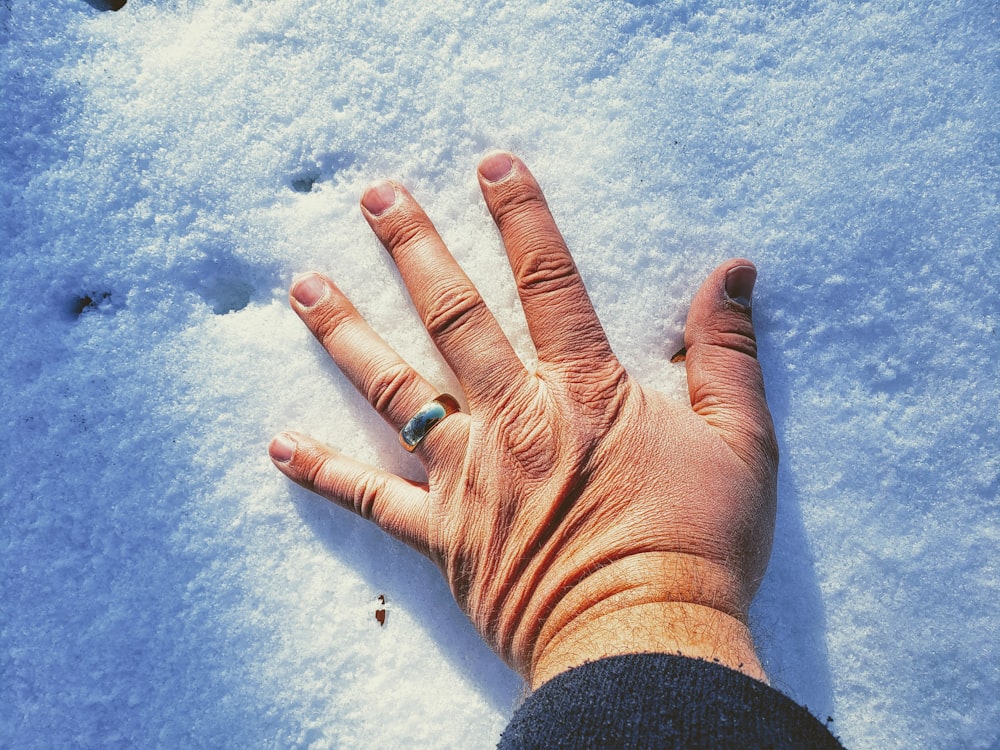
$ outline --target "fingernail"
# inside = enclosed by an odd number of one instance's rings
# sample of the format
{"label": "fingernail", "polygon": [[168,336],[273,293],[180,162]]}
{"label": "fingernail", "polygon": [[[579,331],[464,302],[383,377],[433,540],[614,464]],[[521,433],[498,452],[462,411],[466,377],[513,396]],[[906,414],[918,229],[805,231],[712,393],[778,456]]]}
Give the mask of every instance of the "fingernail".
{"label": "fingernail", "polygon": [[324,295],[326,291],[326,283],[322,278],[315,274],[309,274],[295,281],[292,287],[291,293],[294,299],[302,305],[306,307],[310,307],[316,304]]}
{"label": "fingernail", "polygon": [[489,182],[494,183],[498,182],[502,180],[512,173],[513,169],[513,161],[510,155],[504,152],[496,152],[485,157],[479,165],[480,174]]}
{"label": "fingernail", "polygon": [[735,303],[747,308],[751,308],[752,293],[757,275],[756,269],[752,266],[743,265],[732,268],[727,273],[725,281],[725,290],[728,297]]}
{"label": "fingernail", "polygon": [[295,441],[290,436],[285,433],[281,433],[272,440],[269,446],[269,453],[271,458],[276,461],[282,463],[286,463],[290,461],[294,455],[297,445]]}
{"label": "fingernail", "polygon": [[397,197],[395,186],[391,183],[383,180],[371,185],[364,194],[362,198],[362,204],[369,213],[375,216],[379,216],[386,212],[396,203]]}

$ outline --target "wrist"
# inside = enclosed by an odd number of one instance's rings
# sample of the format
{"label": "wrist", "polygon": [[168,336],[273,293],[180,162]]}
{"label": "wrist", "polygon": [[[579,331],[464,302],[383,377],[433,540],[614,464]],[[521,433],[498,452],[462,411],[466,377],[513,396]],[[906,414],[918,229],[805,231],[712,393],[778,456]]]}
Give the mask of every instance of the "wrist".
{"label": "wrist", "polygon": [[715,662],[767,683],[767,678],[753,644],[744,616],[751,594],[735,594],[743,588],[722,567],[689,555],[643,554],[626,558],[592,573],[567,592],[545,618],[534,645],[527,676],[533,689],[565,670],[602,658],[633,653],[666,653]]}
{"label": "wrist", "polygon": [[648,602],[632,605],[587,618],[582,622],[574,621],[556,634],[539,650],[529,678],[532,690],[566,670],[603,658],[633,653],[666,653],[711,661],[738,671],[766,683],[767,678],[753,645],[751,634],[746,624],[734,617],[711,607],[683,602]]}

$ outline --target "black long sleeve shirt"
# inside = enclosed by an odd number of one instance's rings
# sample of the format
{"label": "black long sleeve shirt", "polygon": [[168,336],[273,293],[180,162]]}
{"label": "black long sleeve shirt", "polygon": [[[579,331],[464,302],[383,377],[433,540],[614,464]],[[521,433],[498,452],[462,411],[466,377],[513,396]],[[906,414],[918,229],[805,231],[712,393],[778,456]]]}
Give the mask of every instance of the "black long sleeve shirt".
{"label": "black long sleeve shirt", "polygon": [[776,690],[741,673],[710,662],[665,654],[631,654],[598,660],[570,670],[546,682],[519,707],[500,739],[499,750],[543,749],[604,750],[615,748],[670,750],[709,748],[715,750],[767,748],[777,750],[843,750],[841,744],[809,711]]}

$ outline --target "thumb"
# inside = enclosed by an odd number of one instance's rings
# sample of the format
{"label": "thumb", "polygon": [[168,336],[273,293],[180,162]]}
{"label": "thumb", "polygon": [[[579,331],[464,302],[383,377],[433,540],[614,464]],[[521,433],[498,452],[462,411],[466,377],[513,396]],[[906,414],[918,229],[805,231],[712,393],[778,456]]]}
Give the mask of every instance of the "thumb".
{"label": "thumb", "polygon": [[691,408],[716,429],[735,454],[752,467],[773,472],[777,464],[777,448],[772,421],[766,401],[762,372],[757,357],[757,348],[751,314],[751,296],[757,273],[753,264],[744,259],[732,259],[716,268],[701,286],[690,307],[685,329],[686,365]]}

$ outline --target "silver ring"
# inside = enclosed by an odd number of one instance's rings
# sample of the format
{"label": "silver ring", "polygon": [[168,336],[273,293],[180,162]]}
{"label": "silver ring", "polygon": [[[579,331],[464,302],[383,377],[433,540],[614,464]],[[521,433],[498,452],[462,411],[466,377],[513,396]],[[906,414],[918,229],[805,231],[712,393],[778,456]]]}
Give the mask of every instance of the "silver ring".
{"label": "silver ring", "polygon": [[448,394],[441,394],[440,396],[422,406],[418,411],[399,431],[399,440],[404,449],[412,453],[431,429],[448,416],[459,411],[460,407],[456,399]]}

